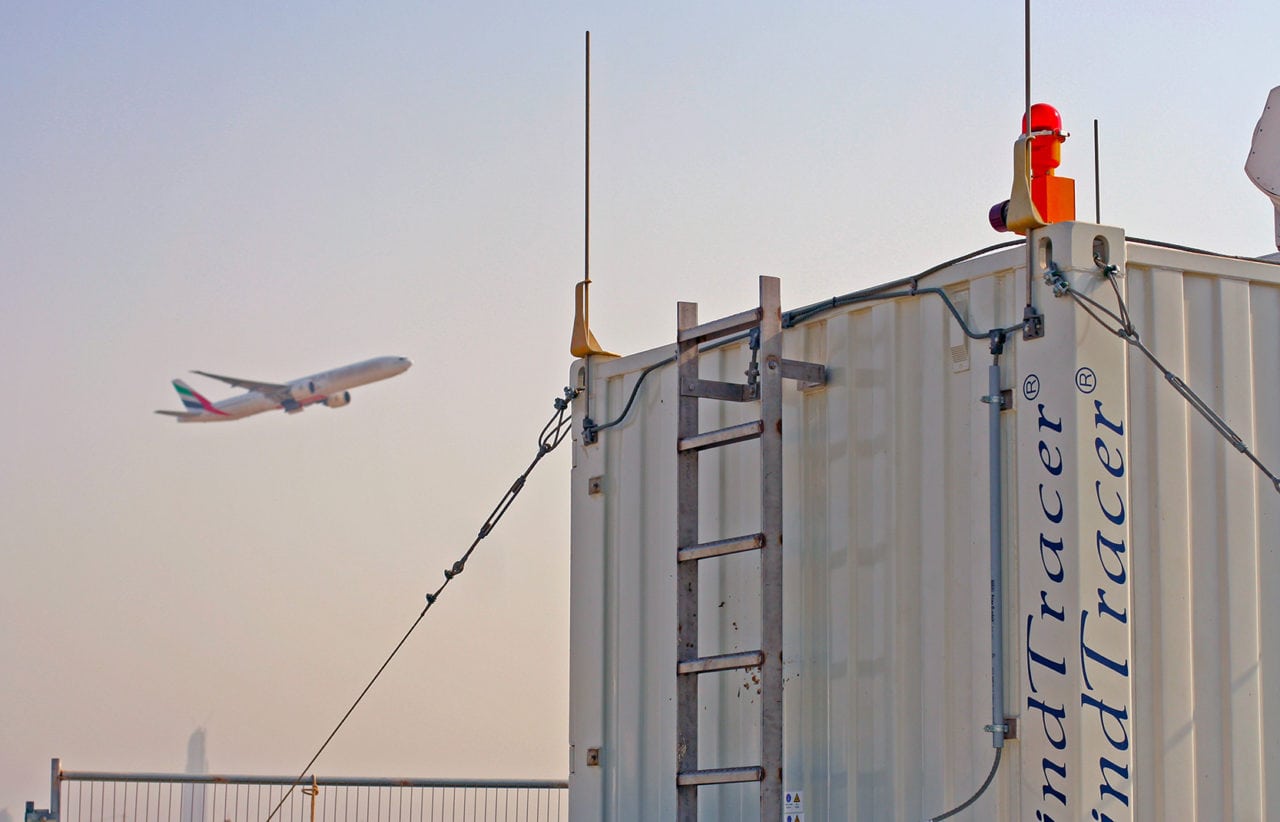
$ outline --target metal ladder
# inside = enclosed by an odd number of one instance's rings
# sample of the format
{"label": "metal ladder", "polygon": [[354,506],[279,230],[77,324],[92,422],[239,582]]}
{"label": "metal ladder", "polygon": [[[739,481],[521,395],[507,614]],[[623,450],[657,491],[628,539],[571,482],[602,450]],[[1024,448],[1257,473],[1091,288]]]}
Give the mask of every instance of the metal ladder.
{"label": "metal ladder", "polygon": [[[765,822],[781,821],[783,810],[783,608],[782,379],[795,379],[810,387],[826,383],[823,365],[783,360],[779,279],[760,277],[760,307],[698,326],[696,303],[678,303],[678,343],[677,522],[677,819],[681,822],[697,822],[699,785],[760,782],[760,819]],[[759,650],[709,656],[698,655],[698,581],[699,561],[751,550],[761,551],[761,637]],[[702,674],[749,668],[761,668],[761,751],[758,765],[702,769],[698,761],[698,681]],[[759,533],[707,542],[699,542],[699,455],[702,451],[754,439],[761,441],[761,525]],[[746,384],[704,380],[698,375],[701,344],[750,331],[754,350]],[[760,401],[760,419],[710,432],[699,432],[699,399],[735,402]]]}

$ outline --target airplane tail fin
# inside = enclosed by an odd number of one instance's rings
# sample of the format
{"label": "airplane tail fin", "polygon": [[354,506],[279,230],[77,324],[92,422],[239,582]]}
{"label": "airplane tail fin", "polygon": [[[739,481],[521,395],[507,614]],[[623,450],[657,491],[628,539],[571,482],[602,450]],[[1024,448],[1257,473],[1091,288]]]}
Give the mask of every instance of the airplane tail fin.
{"label": "airplane tail fin", "polygon": [[174,379],[172,383],[184,406],[185,411],[176,411],[160,410],[155,413],[177,418],[179,422],[219,420],[217,419],[231,419],[227,412],[223,411],[180,379]]}
{"label": "airplane tail fin", "polygon": [[172,383],[187,411],[198,413],[204,411],[212,410],[212,404],[203,396],[197,392],[181,379],[174,379]]}

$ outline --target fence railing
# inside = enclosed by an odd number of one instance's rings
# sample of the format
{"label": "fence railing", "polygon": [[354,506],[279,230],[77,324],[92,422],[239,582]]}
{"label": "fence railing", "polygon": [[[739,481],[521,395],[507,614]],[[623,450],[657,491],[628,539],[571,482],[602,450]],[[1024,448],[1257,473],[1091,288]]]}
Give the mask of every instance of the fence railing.
{"label": "fence railing", "polygon": [[563,780],[495,780],[308,777],[280,804],[296,777],[236,775],[205,775],[64,771],[54,759],[50,817],[60,822],[265,822],[279,804],[272,822],[289,822],[564,822],[568,816],[568,783]]}

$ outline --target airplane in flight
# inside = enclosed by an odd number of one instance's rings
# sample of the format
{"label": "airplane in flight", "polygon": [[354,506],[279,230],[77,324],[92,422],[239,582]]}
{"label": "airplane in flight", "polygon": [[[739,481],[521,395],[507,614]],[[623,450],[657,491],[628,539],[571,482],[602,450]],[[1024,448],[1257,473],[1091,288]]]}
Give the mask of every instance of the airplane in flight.
{"label": "airplane in flight", "polygon": [[197,370],[193,373],[219,380],[235,387],[246,389],[247,393],[213,403],[179,379],[172,381],[187,411],[158,410],[154,413],[174,417],[179,423],[229,421],[280,408],[290,414],[299,413],[307,406],[321,403],[333,409],[350,404],[349,389],[395,376],[407,370],[413,364],[408,357],[384,356],[344,366],[281,384],[234,378]]}

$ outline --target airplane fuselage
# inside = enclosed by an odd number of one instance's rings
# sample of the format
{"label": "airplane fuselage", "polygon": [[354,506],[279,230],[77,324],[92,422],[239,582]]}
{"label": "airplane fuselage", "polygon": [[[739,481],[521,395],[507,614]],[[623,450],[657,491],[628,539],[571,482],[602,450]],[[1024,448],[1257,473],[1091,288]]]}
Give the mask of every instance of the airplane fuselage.
{"label": "airplane fuselage", "polygon": [[297,413],[309,405],[324,404],[337,408],[350,403],[350,389],[401,374],[413,364],[407,357],[384,356],[309,375],[283,384],[263,383],[197,372],[234,385],[251,389],[245,393],[216,402],[210,402],[179,381],[174,382],[189,411],[185,412],[160,411],[156,412],[176,417],[179,422],[217,422],[234,420],[276,409],[282,409],[289,413]]}

